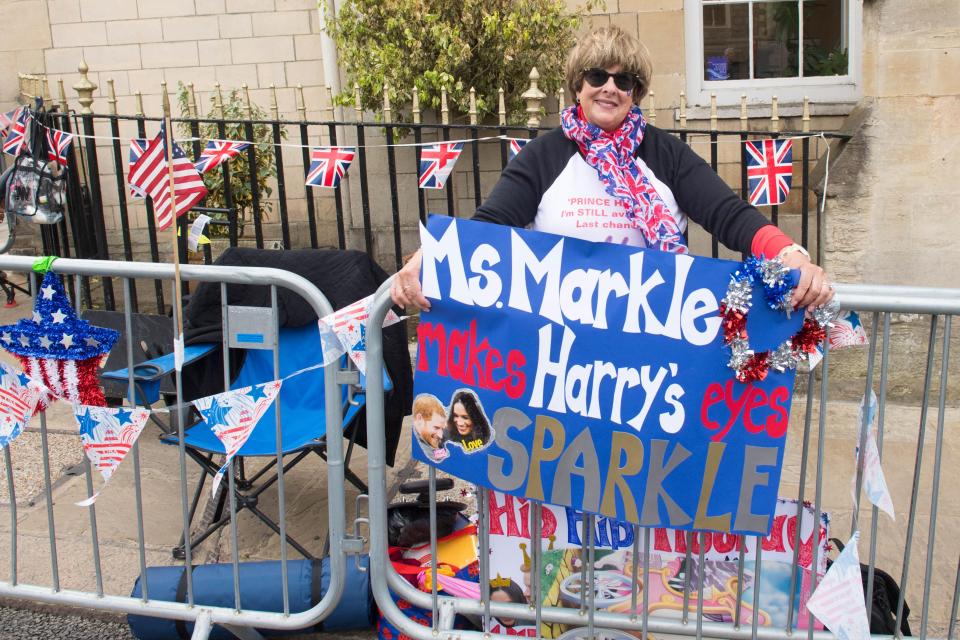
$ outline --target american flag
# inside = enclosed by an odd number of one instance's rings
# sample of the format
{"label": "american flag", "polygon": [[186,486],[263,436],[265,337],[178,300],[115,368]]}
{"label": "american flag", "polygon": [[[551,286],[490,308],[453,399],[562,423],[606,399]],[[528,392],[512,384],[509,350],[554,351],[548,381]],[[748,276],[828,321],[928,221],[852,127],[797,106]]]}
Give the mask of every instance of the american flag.
{"label": "american flag", "polygon": [[198,160],[195,164],[196,170],[202,174],[214,169],[223,163],[235,157],[240,153],[248,148],[250,143],[215,139],[208,140]]}
{"label": "american flag", "polygon": [[508,138],[509,144],[509,156],[508,160],[512,160],[522,149],[530,140],[526,138]]}
{"label": "american flag", "polygon": [[55,129],[47,129],[46,134],[48,146],[48,160],[52,162],[57,162],[59,166],[66,167],[68,163],[68,154],[75,135],[70,133]]}
{"label": "american flag", "polygon": [[843,640],[869,640],[871,636],[866,609],[861,570],[857,548],[860,533],[856,531],[839,556],[834,562],[808,601],[807,608],[813,615],[839,638]]}
{"label": "american flag", "polygon": [[216,437],[223,443],[226,455],[226,460],[213,480],[213,495],[216,495],[217,488],[230,462],[248,439],[263,415],[272,404],[280,391],[282,380],[276,380],[271,382],[230,391],[223,393],[198,399],[194,403],[202,418],[211,429]]}
{"label": "american flag", "polygon": [[129,178],[129,183],[141,189],[152,198],[158,230],[162,231],[169,227],[175,218],[185,213],[207,195],[207,190],[200,175],[193,164],[178,145],[172,141],[172,156],[175,191],[175,207],[171,203],[164,131],[161,125],[161,131],[149,144],[143,154],[133,165]]}
{"label": "american flag", "polygon": [[9,127],[9,132],[3,143],[2,150],[3,152],[14,156],[18,155],[26,142],[28,137],[28,132],[27,125],[30,113],[25,107],[21,107],[16,110]]}
{"label": "american flag", "polygon": [[748,199],[751,204],[758,206],[782,204],[786,199],[792,182],[792,139],[780,140],[766,139],[761,141],[749,141],[745,143],[747,158]]}
{"label": "american flag", "polygon": [[109,479],[131,449],[141,433],[150,414],[149,410],[142,408],[107,407],[83,405],[77,404],[74,409],[75,416],[79,425],[80,436],[83,449],[93,467],[99,471],[105,482]]}
{"label": "american flag", "polygon": [[309,186],[336,188],[355,157],[355,147],[318,147],[311,150],[311,162],[305,184]]}
{"label": "american flag", "polygon": [[439,143],[422,148],[419,170],[419,187],[423,189],[442,189],[454,166],[462,150],[463,142],[455,143]]}
{"label": "american flag", "polygon": [[[128,177],[132,172],[133,166],[136,162],[144,153],[149,143],[149,139],[143,139],[135,138],[130,141],[128,168]],[[139,199],[143,199],[147,196],[144,192],[132,184],[129,184],[131,198]]]}

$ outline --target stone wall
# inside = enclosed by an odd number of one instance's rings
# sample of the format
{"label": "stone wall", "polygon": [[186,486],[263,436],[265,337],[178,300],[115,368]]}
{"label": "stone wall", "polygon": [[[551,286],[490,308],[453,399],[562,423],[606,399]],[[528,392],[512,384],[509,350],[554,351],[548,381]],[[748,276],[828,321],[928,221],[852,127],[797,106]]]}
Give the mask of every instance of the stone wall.
{"label": "stone wall", "polygon": [[[2,47],[16,54],[4,57],[4,72],[0,82],[0,107],[8,107],[17,99],[16,72],[46,74],[52,78],[63,78],[68,88],[78,80],[77,65],[82,57],[90,65],[90,78],[100,86],[98,111],[105,112],[106,79],[115,80],[119,113],[135,112],[134,93],[142,92],[147,114],[160,113],[160,83],[165,80],[173,90],[178,81],[195,83],[203,102],[217,81],[226,88],[249,84],[253,101],[268,105],[270,84],[279,86],[278,99],[281,112],[295,117],[294,86],[302,83],[307,99],[309,117],[317,117],[324,102],[318,14],[315,0],[134,0],[123,2],[108,0],[24,0],[0,3],[0,19],[22,28],[12,29]],[[73,92],[68,90],[72,106],[76,106]]]}
{"label": "stone wall", "polygon": [[[950,0],[935,0],[919,5],[908,0],[864,3],[864,98],[845,126],[854,137],[837,155],[831,168],[824,242],[827,266],[839,281],[956,288],[954,276],[960,266],[960,256],[954,247],[960,224],[955,212],[956,183],[960,180],[960,152],[956,123],[960,117],[960,4]],[[919,399],[924,368],[923,360],[916,355],[928,343],[929,319],[897,314],[893,319],[893,330],[900,343],[916,345],[890,365],[915,370],[918,384],[895,390],[902,398]],[[836,362],[841,378],[862,377],[864,371],[841,353]],[[955,403],[960,386],[960,368],[955,363],[950,369],[949,396]],[[952,349],[960,347],[953,331]]]}

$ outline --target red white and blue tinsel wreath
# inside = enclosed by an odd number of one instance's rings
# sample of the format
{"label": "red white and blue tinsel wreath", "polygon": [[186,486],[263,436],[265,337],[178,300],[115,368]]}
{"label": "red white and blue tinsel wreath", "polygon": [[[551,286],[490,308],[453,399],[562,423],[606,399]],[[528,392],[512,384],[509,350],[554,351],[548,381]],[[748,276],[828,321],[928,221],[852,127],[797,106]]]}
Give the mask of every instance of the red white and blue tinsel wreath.
{"label": "red white and blue tinsel wreath", "polygon": [[771,368],[779,372],[796,368],[800,362],[816,351],[837,312],[837,305],[832,303],[819,308],[805,319],[799,331],[772,350],[757,352],[751,349],[747,331],[747,317],[753,302],[753,290],[755,285],[762,285],[765,303],[771,308],[789,313],[793,287],[790,278],[790,270],[778,259],[766,260],[750,256],[732,276],[725,296],[720,303],[719,314],[722,319],[723,343],[730,349],[731,355],[727,365],[734,371],[737,380],[744,383],[765,379]]}
{"label": "red white and blue tinsel wreath", "polygon": [[17,357],[25,373],[31,378],[46,386],[49,391],[41,401],[41,410],[58,397],[90,406],[104,406],[106,401],[99,383],[98,371],[101,357],[108,353],[119,337],[119,333],[111,329],[91,325],[88,321],[79,318],[67,298],[59,278],[48,270],[36,295],[32,317],[19,320],[16,324],[0,326],[0,346]]}

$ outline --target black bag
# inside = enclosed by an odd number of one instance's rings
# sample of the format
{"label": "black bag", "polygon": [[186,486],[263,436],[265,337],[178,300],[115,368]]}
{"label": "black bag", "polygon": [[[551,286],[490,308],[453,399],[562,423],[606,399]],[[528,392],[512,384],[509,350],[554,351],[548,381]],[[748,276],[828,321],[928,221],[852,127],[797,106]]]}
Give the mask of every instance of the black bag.
{"label": "black bag", "polygon": [[27,140],[15,160],[4,190],[4,207],[7,215],[19,215],[41,224],[57,224],[63,217],[66,185],[65,172],[60,171],[56,162],[49,162],[48,155],[49,149],[45,130],[40,121],[43,115],[42,111],[33,111],[27,127]]}
{"label": "black bag", "polygon": [[[883,570],[875,567],[873,579],[872,602],[867,604],[871,634],[886,635],[895,635],[896,615],[896,609],[901,591],[899,586],[895,579]],[[910,609],[906,601],[904,601],[900,628],[901,636],[912,636],[908,621]],[[860,566],[865,598],[868,590],[869,566],[861,562]],[[844,548],[844,544],[836,538],[829,539],[841,553]],[[832,563],[829,559],[827,562],[828,570]]]}

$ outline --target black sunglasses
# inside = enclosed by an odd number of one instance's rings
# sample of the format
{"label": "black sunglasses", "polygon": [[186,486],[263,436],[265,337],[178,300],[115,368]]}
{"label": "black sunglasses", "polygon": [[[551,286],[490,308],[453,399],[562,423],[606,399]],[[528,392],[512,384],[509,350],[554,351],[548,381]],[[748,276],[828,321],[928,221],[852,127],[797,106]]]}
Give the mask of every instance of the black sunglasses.
{"label": "black sunglasses", "polygon": [[600,68],[592,68],[583,70],[583,79],[589,84],[594,87],[601,87],[605,85],[610,77],[613,77],[615,85],[620,91],[627,92],[632,92],[636,86],[641,84],[640,78],[635,74],[624,72],[610,73],[604,69]]}

